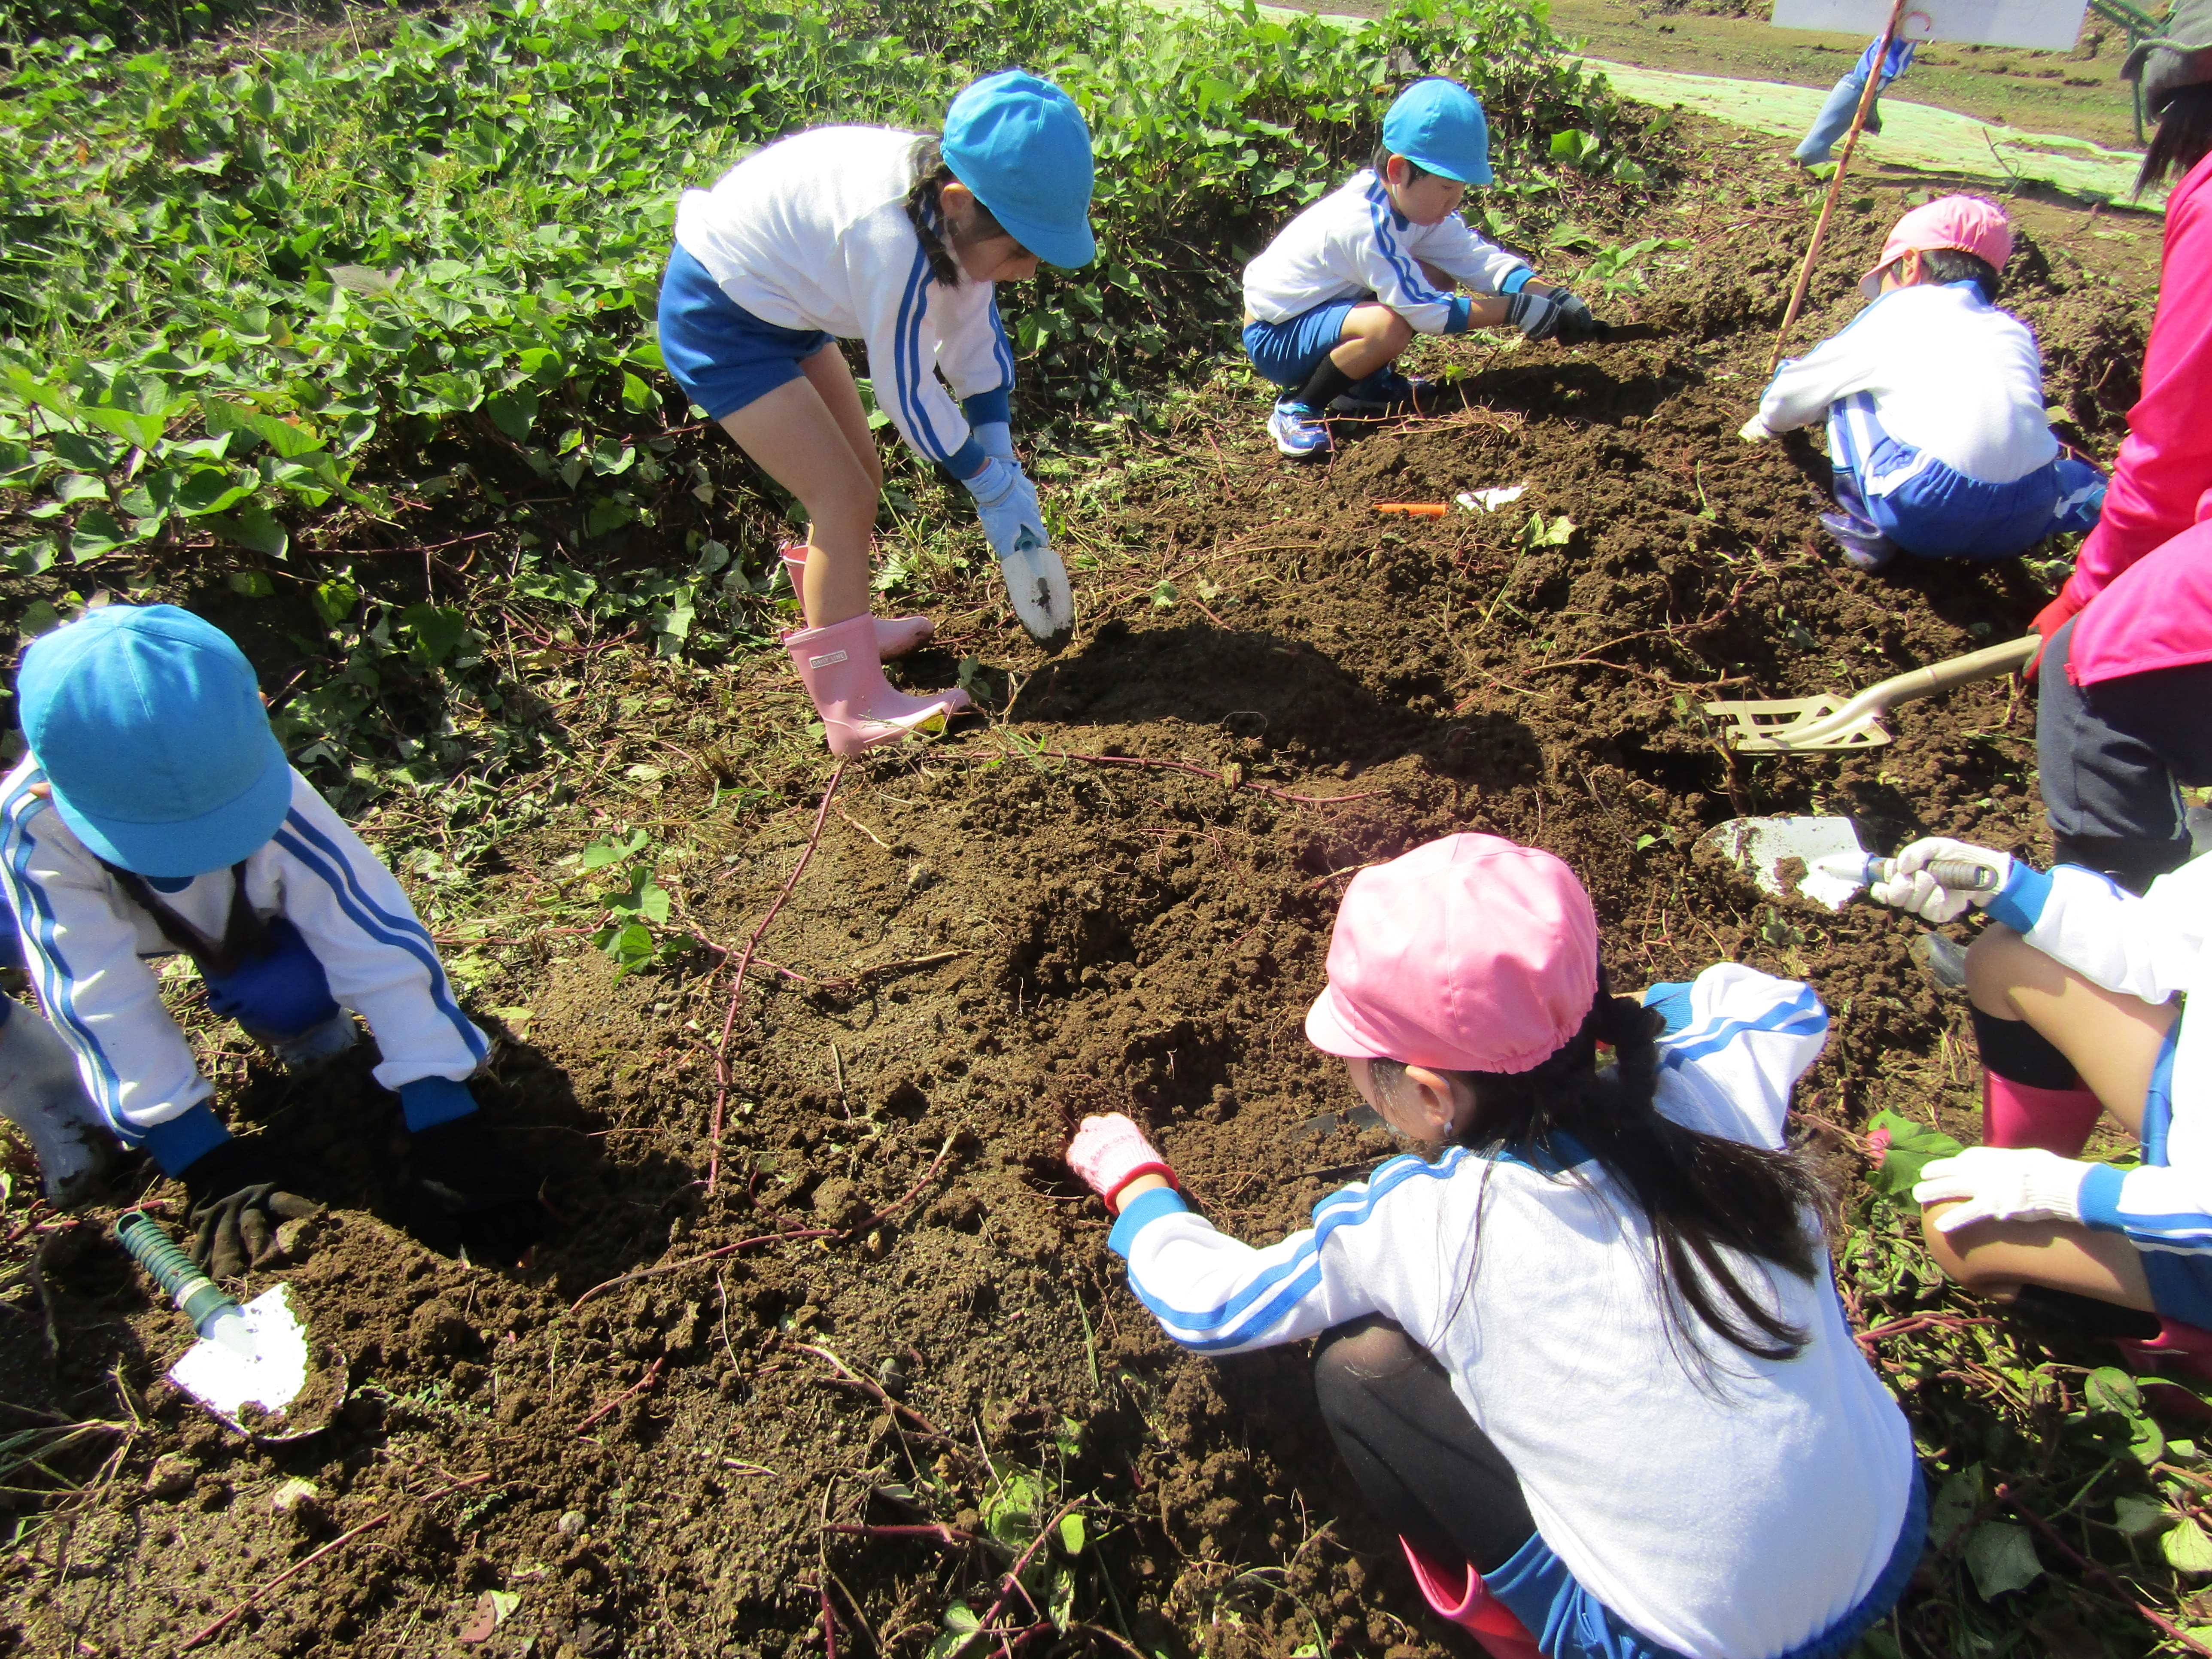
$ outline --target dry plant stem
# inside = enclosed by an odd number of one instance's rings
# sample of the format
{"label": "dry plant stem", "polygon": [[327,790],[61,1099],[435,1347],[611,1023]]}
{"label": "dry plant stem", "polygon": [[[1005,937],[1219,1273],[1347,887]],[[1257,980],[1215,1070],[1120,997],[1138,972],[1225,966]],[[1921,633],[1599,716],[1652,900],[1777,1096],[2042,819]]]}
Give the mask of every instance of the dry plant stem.
{"label": "dry plant stem", "polygon": [[1906,0],[1894,0],[1869,76],[1837,163],[1766,369],[1771,379],[1781,360],[1786,342],[1808,294],[1814,264],[1857,143],[1879,92],[1888,54],[1905,9]]}
{"label": "dry plant stem", "polygon": [[819,1379],[824,1382],[856,1388],[873,1397],[891,1413],[906,1418],[919,1432],[950,1446],[957,1443],[921,1414],[890,1396],[879,1385],[855,1372],[833,1352],[814,1344],[798,1342],[793,1346],[827,1361],[840,1374],[835,1377]]}
{"label": "dry plant stem", "polygon": [[1995,1497],[2009,1504],[2024,1520],[2083,1574],[2096,1580],[2119,1596],[2167,1639],[2191,1652],[2212,1658],[2212,1649],[2192,1637],[2160,1613],[2136,1599],[2128,1588],[2101,1565],[2086,1559],[2072,1547],[2049,1522],[2028,1506],[2012,1489],[2008,1482],[1998,1485]]}
{"label": "dry plant stem", "polygon": [[1103,765],[1184,772],[1237,788],[1301,805],[1331,805],[1382,797],[1389,792],[1379,790],[1326,797],[1299,794],[1237,779],[1233,784],[1222,772],[1194,763],[1133,757],[1108,756],[1060,750],[1043,750],[1039,752],[1048,758]]}
{"label": "dry plant stem", "polygon": [[655,1358],[641,1378],[629,1388],[623,1390],[592,1412],[578,1424],[576,1432],[580,1434],[613,1412],[626,1401],[650,1388],[657,1379],[665,1364],[665,1358]]}
{"label": "dry plant stem", "polygon": [[[187,1651],[209,1641],[268,1595],[303,1571],[337,1550],[354,1539],[388,1522],[398,1511],[397,1507],[386,1510],[344,1533],[252,1590],[235,1606],[179,1644],[179,1651]],[[488,1471],[457,1480],[411,1503],[423,1505],[458,1491],[478,1485],[492,1478]]]}
{"label": "dry plant stem", "polygon": [[721,1142],[730,1085],[728,1049],[741,1002],[745,977],[759,942],[807,866],[817,846],[834,798],[850,761],[841,758],[824,791],[807,843],[789,877],[747,940],[734,970],[731,997],[714,1053],[716,1090],[709,1130],[710,1153],[706,1192],[713,1195],[718,1185]]}

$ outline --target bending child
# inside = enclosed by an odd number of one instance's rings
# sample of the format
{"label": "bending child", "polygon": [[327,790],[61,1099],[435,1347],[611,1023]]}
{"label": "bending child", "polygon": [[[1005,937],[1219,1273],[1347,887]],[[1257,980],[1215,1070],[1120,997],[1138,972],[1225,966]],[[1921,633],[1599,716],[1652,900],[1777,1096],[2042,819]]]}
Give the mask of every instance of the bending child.
{"label": "bending child", "polygon": [[[2212,987],[2212,859],[2197,858],[2135,896],[2103,875],[2066,864],[2045,873],[1999,851],[1929,837],[1902,850],[1892,880],[1872,886],[1869,895],[1940,925],[1978,905],[1992,920],[1966,953],[1967,990],[1984,1073],[1984,1145],[1927,1164],[1912,1195],[1925,1206],[1925,1240],[1947,1274],[1977,1293],[2024,1303],[2091,1333],[2195,1355],[2212,1369],[2212,1027],[2188,1018],[2200,981]],[[2080,1158],[2090,1133],[2106,1113],[2141,1141],[2141,1165],[2129,1170]],[[1963,860],[1993,872],[1989,891],[1947,891],[1926,867],[1938,860]]]}
{"label": "bending child", "polygon": [[1872,301],[1844,331],[1780,367],[1740,436],[1756,442],[1826,418],[1837,513],[1820,518],[1848,562],[1860,569],[1881,569],[1901,550],[1923,556],[1993,560],[2019,554],[2049,535],[2094,526],[2106,485],[2102,471],[2066,452],[2049,429],[2039,349],[2029,328],[1996,306],[1999,272],[2012,252],[2012,230],[2001,209],[1978,198],[1953,195],[1916,208],[1898,222],[1860,289]]}
{"label": "bending child", "polygon": [[787,550],[806,623],[783,641],[840,756],[935,728],[969,702],[959,689],[915,698],[892,690],[880,665],[930,636],[927,619],[871,617],[870,548],[883,477],[866,410],[836,337],[864,337],[878,403],[919,456],[967,485],[1024,628],[1047,641],[1073,626],[1073,599],[1032,485],[1015,457],[1010,429],[1013,359],[994,302],[995,283],[1033,279],[1042,260],[1073,269],[1091,262],[1096,249],[1087,217],[1093,182],[1091,139],[1079,110],[1054,84],[1016,70],[978,80],[953,100],[940,137],[860,125],[818,128],[775,143],[738,164],[709,191],[687,191],[679,204],[658,322],[664,360],[686,394],[810,514],[805,547]]}
{"label": "bending child", "polygon": [[[1486,118],[1475,95],[1453,81],[1433,77],[1415,82],[1390,106],[1371,166],[1293,219],[1244,270],[1244,343],[1255,368],[1285,392],[1274,405],[1267,428],[1283,455],[1301,459],[1329,450],[1328,414],[1373,415],[1419,408],[1427,385],[1397,374],[1394,365],[1417,333],[1457,334],[1475,326],[1514,325],[1532,339],[1585,340],[1604,331],[1583,302],[1562,288],[1535,283],[1528,263],[1477,236],[1458,212],[1466,188],[1491,184]],[[1466,283],[1475,297],[1454,293],[1455,283]]]}
{"label": "bending child", "polygon": [[1726,963],[1632,1001],[1607,994],[1591,900],[1558,859],[1488,835],[1453,835],[1358,875],[1345,896],[1307,1034],[1394,1130],[1442,1156],[1396,1158],[1315,1206],[1315,1225],[1263,1249],[1225,1237],[1188,1207],[1166,1164],[1123,1115],[1087,1119],[1067,1158],[1118,1217],[1109,1238],[1136,1292],[1176,1342],[1214,1355],[1315,1338],[1320,1408],[1369,1505],[1397,1534],[1425,1598],[1501,1659],[1842,1655],[1900,1595],[1922,1550],[1925,1502],[1908,1425],[1847,1329],[1831,1283],[1815,1182],[1783,1147],[1789,1090],[1823,1046],[1827,1016],[1808,988]]}
{"label": "bending child", "polygon": [[[409,1139],[410,1224],[427,1243],[514,1261],[540,1235],[539,1176],[486,1131],[467,1080],[486,1060],[489,1040],[461,1012],[431,941],[394,877],[291,766],[270,727],[251,665],[227,635],[173,606],[110,605],[37,639],[23,654],[15,693],[29,753],[0,784],[0,884],[51,1031],[26,1009],[2,1001],[0,1112],[27,1128],[57,1196],[82,1196],[95,1123],[185,1187],[198,1261],[218,1276],[235,1275],[265,1256],[278,1220],[312,1211],[260,1136],[234,1138],[211,1109],[214,1088],[163,1003],[149,960],[181,953],[198,966],[210,1004],[299,1073],[329,1064],[356,1041],[356,1011],[367,1018],[380,1053],[375,1079],[397,1094]],[[69,1087],[57,1051],[66,1047],[82,1088]]]}

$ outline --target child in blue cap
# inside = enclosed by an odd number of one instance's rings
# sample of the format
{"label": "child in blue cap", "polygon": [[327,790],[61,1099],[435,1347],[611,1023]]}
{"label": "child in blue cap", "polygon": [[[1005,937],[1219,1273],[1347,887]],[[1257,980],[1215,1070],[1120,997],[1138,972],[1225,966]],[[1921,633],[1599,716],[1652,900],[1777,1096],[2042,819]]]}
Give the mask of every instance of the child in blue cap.
{"label": "child in blue cap", "polygon": [[[180,608],[111,605],[39,638],[24,652],[16,686],[28,754],[0,784],[0,880],[39,998],[104,1126],[185,1185],[196,1231],[194,1255],[217,1276],[234,1275],[265,1255],[277,1220],[315,1207],[291,1193],[261,1137],[233,1138],[210,1107],[213,1089],[164,1004],[148,959],[181,953],[198,965],[210,1001],[297,1071],[330,1061],[355,1042],[354,1012],[367,1018],[381,1054],[375,1078],[398,1094],[410,1141],[413,1220],[426,1243],[514,1260],[539,1232],[538,1181],[486,1132],[467,1081],[487,1058],[489,1040],[462,1012],[432,944],[396,879],[290,764],[270,727],[251,665],[225,634]],[[47,1116],[46,1142],[61,1143],[83,1114],[44,1067],[17,1077],[0,1066],[6,1116]],[[10,1007],[0,1035],[34,1024],[27,1012]]]}
{"label": "child in blue cap", "polygon": [[[1372,415],[1418,407],[1425,385],[1397,374],[1393,365],[1417,333],[1448,334],[1505,324],[1528,337],[1576,343],[1604,331],[1584,302],[1563,289],[1537,283],[1527,262],[1477,236],[1458,212],[1466,189],[1491,184],[1486,119],[1474,94],[1451,80],[1431,76],[1407,87],[1387,112],[1371,166],[1296,217],[1245,270],[1244,343],[1255,368],[1284,390],[1268,423],[1281,453],[1302,459],[1329,449],[1327,414]],[[1462,283],[1477,298],[1453,292]]]}
{"label": "child in blue cap", "polygon": [[674,246],[660,295],[659,333],[665,362],[688,395],[809,513],[807,544],[789,553],[806,623],[784,641],[824,725],[830,749],[841,756],[936,727],[969,702],[962,690],[912,697],[892,690],[880,665],[929,637],[927,619],[870,617],[869,548],[883,476],[863,404],[836,338],[865,338],[877,403],[924,461],[943,466],[968,486],[1022,624],[1041,641],[1060,635],[1073,622],[1068,581],[1010,436],[1013,358],[993,297],[996,282],[1030,280],[1042,263],[1079,268],[1096,253],[1087,214],[1094,181],[1090,132],[1076,105],[1051,82],[1012,69],[974,82],[952,101],[941,137],[858,125],[819,128],[784,139],[745,159],[708,191],[687,191],[678,209]]}

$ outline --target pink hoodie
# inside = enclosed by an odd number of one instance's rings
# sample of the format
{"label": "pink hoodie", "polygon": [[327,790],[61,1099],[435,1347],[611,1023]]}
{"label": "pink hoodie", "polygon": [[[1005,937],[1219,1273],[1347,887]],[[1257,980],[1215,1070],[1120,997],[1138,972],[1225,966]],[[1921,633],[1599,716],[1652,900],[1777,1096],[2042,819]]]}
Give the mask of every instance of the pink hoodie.
{"label": "pink hoodie", "polygon": [[2141,398],[2133,408],[2098,526],[2087,537],[2063,595],[2080,611],[2069,650],[2069,677],[2077,684],[2212,659],[2212,155],[2189,170],[2168,198],[2159,304],[2144,358]]}

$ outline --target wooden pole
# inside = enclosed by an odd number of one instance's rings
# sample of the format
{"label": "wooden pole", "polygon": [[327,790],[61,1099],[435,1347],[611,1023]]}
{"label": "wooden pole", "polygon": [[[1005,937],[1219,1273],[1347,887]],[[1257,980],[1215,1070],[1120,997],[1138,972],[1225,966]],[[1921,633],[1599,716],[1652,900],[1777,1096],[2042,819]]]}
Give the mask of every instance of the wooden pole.
{"label": "wooden pole", "polygon": [[1855,149],[1881,88],[1889,52],[1906,8],[1907,0],[1895,0],[1838,161],[1766,369],[1771,378],[1783,356],[1785,343],[1808,291],[1813,269]]}

